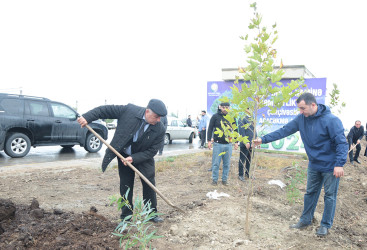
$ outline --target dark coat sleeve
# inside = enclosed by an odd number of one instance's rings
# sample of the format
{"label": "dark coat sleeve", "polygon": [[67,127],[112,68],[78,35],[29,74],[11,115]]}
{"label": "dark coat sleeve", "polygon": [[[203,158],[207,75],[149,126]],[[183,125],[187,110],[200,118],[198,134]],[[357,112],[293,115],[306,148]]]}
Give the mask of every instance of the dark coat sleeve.
{"label": "dark coat sleeve", "polygon": [[217,115],[213,115],[210,120],[208,129],[207,134],[207,140],[208,142],[211,141],[211,140],[213,136],[213,134],[214,130],[213,132],[216,123]]}
{"label": "dark coat sleeve", "polygon": [[365,127],[361,126],[361,133],[359,137],[359,140],[363,140],[362,139],[364,135],[364,128]]}
{"label": "dark coat sleeve", "polygon": [[103,105],[105,106],[100,106],[93,109],[84,114],[83,113],[83,117],[88,121],[86,122],[90,123],[95,120],[100,119],[119,119],[122,115],[125,110],[126,105]]}
{"label": "dark coat sleeve", "polygon": [[[239,134],[244,137],[247,136],[250,144],[251,146],[251,141],[253,138],[254,132],[254,128],[253,124],[252,124],[246,128],[243,126],[249,123],[248,119],[246,118],[245,118],[241,121],[240,119],[239,126]],[[245,146],[245,143],[244,145],[241,141],[240,146]]]}

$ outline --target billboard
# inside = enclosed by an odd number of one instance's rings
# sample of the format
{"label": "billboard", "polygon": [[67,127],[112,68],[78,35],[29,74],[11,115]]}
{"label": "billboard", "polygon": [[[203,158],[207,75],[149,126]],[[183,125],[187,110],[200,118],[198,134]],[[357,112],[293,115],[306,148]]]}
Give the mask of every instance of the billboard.
{"label": "billboard", "polygon": [[[289,102],[284,104],[281,108],[277,110],[275,114],[271,114],[269,108],[264,108],[259,111],[257,125],[258,136],[260,136],[276,130],[282,127],[294,118],[299,112],[296,101],[297,97],[293,97]],[[220,100],[223,96],[232,97],[231,87],[234,86],[234,81],[207,81],[207,113],[210,115],[216,114]],[[261,145],[261,148],[281,151],[304,152],[304,148],[299,133],[297,133],[275,142]],[[307,87],[307,91],[312,93],[316,98],[317,102],[321,104],[325,104],[326,90],[326,78],[312,78],[304,80]],[[272,125],[264,128],[260,125],[265,121],[268,121]],[[293,79],[286,79],[279,81],[286,85]],[[272,105],[271,101],[269,100],[268,106]],[[236,85],[239,89],[241,88],[240,84]]]}

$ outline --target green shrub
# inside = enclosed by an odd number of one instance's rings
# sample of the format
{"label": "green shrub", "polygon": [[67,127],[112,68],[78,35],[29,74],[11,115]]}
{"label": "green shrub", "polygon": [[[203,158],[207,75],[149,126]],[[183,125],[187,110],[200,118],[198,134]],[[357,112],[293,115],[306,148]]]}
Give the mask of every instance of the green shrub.
{"label": "green shrub", "polygon": [[293,175],[288,178],[289,182],[290,182],[286,188],[287,194],[287,198],[290,203],[293,204],[298,201],[302,199],[302,195],[299,189],[299,186],[305,184],[306,178],[307,178],[306,169],[302,168],[298,164],[293,162],[293,167],[291,168],[295,171],[293,171]]}
{"label": "green shrub", "polygon": [[114,235],[120,237],[120,247],[122,247],[125,241],[125,249],[128,249],[132,247],[137,246],[141,249],[146,249],[148,246],[151,250],[151,241],[157,238],[164,237],[155,235],[157,230],[149,230],[152,224],[151,220],[160,214],[155,212],[151,207],[151,202],[144,202],[144,200],[138,197],[136,197],[133,207],[132,207],[127,198],[130,190],[128,190],[124,196],[118,198],[115,196],[110,196],[110,205],[117,203],[118,210],[121,210],[126,205],[133,213],[122,220],[116,228],[115,231],[117,233],[111,233]]}

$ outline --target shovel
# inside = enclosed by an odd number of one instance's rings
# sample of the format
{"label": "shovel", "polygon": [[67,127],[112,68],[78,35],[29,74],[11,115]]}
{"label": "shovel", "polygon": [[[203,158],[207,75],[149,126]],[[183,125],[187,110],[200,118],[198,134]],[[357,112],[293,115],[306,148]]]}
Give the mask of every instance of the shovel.
{"label": "shovel", "polygon": [[348,152],[348,153],[354,149],[359,143],[358,143],[354,145]]}
{"label": "shovel", "polygon": [[140,178],[144,180],[162,199],[169,205],[174,208],[182,212],[184,212],[183,210],[176,206],[171,203],[155,186],[138,170],[129,162],[127,162],[125,158],[116,150],[108,143],[97,133],[88,125],[86,125],[86,126],[90,132],[91,132],[100,140],[112,151],[125,163],[136,173],[140,176]]}

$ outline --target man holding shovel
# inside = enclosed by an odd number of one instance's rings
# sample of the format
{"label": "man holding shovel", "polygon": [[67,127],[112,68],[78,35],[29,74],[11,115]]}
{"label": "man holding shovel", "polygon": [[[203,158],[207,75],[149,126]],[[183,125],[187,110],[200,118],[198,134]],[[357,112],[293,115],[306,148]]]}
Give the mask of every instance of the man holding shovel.
{"label": "man holding shovel", "polygon": [[[114,136],[111,142],[111,146],[124,157],[126,161],[132,164],[155,186],[155,166],[154,157],[157,153],[161,144],[164,139],[165,129],[163,125],[160,121],[161,117],[166,116],[167,112],[166,108],[163,102],[157,99],[153,99],[149,101],[147,108],[141,107],[132,104],[124,105],[107,105],[98,107],[91,110],[81,116],[78,120],[82,127],[95,120],[100,119],[118,119],[118,124]],[[118,165],[120,181],[120,192],[121,196],[125,195],[129,188],[128,201],[132,205],[133,190],[135,173],[126,163],[119,160]],[[156,194],[154,190],[141,179],[143,188],[143,198],[146,202],[151,201],[151,207],[157,212],[157,203]],[[117,156],[108,147],[102,163],[102,170],[104,173],[109,163]],[[133,213],[125,205],[122,209],[121,220]],[[153,222],[161,222],[164,220],[158,216],[153,218]]]}
{"label": "man holding shovel", "polygon": [[310,93],[303,93],[297,100],[297,105],[301,113],[283,127],[258,139],[254,140],[255,145],[259,145],[262,143],[267,143],[281,139],[299,131],[309,160],[307,176],[307,188],[304,197],[304,208],[302,214],[298,223],[291,225],[290,228],[297,229],[302,229],[308,227],[312,222],[322,186],[324,186],[324,211],[320,226],[316,233],[317,236],[327,236],[328,230],[332,227],[335,211],[338,187],[340,177],[344,176],[344,171],[343,166],[346,162],[347,158],[348,146],[344,133],[344,129],[340,119],[333,115],[328,107],[321,104],[317,104],[315,97]]}
{"label": "man holding shovel", "polygon": [[[355,124],[350,130],[347,136],[348,141],[349,145],[349,156],[350,162],[352,165],[354,161],[358,163],[359,164],[361,163],[358,159],[361,149],[360,141],[362,140],[364,133],[364,129],[362,125],[361,127],[361,121],[357,120],[355,123]],[[355,144],[356,150],[354,157],[353,156],[353,144]]]}

